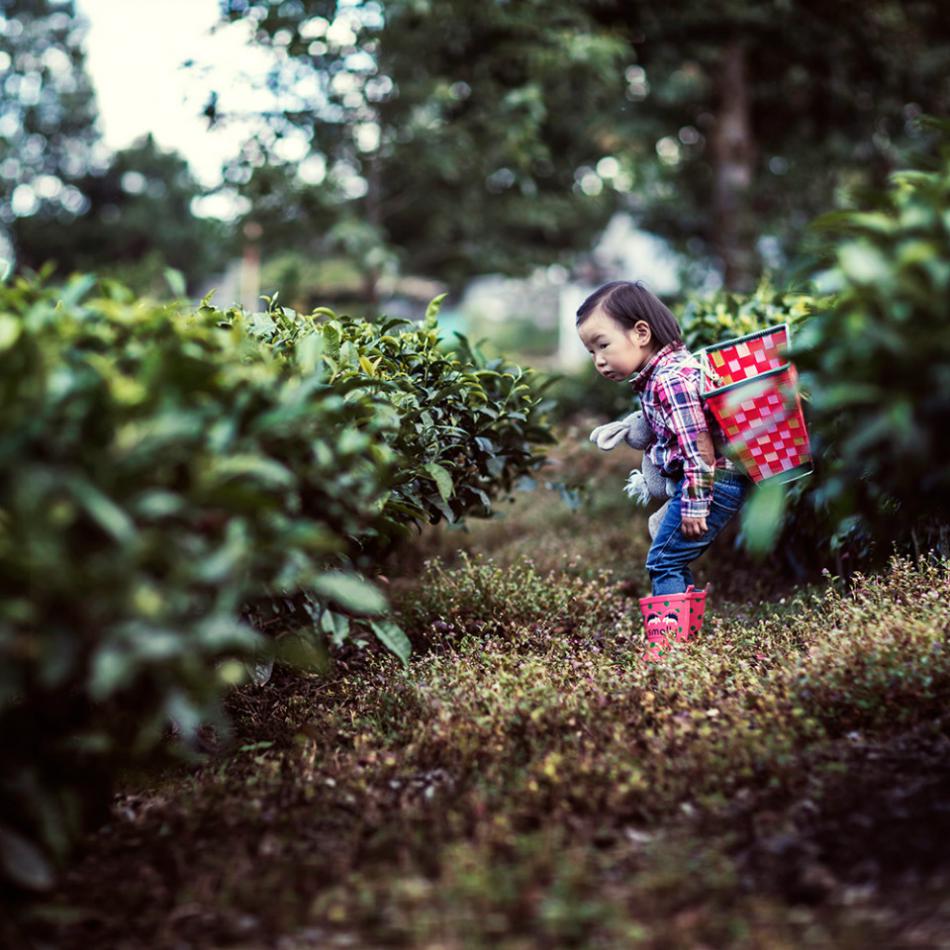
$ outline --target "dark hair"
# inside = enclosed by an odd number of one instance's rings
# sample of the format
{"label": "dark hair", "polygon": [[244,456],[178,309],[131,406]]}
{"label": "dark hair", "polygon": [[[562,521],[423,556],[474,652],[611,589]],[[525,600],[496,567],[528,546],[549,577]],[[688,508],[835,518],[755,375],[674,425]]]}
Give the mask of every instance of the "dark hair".
{"label": "dark hair", "polygon": [[639,321],[644,321],[650,326],[654,340],[661,348],[672,342],[682,342],[681,331],[674,315],[656,296],[644,287],[640,281],[633,282],[617,280],[605,284],[592,293],[581,305],[577,312],[576,328],[580,326],[583,322],[598,306],[625,329],[631,329]]}

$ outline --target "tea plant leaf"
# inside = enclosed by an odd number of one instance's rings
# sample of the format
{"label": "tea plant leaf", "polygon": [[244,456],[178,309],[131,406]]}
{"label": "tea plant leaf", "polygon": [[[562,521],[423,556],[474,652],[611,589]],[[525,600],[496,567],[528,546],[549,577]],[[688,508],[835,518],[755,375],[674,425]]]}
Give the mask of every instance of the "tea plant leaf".
{"label": "tea plant leaf", "polygon": [[786,505],[786,493],[785,486],[772,479],[757,486],[742,510],[742,529],[747,549],[753,554],[762,555],[768,552],[773,548],[782,526]]}
{"label": "tea plant leaf", "polygon": [[425,464],[424,468],[436,483],[440,495],[443,500],[447,502],[454,492],[454,486],[452,477],[447,469],[435,462],[430,462]]}
{"label": "tea plant leaf", "polygon": [[47,891],[53,886],[54,878],[52,867],[39,849],[27,839],[10,829],[0,826],[0,863],[9,878],[22,887],[32,891]]}
{"label": "tea plant leaf", "polygon": [[435,328],[437,325],[437,318],[443,302],[448,293],[444,293],[437,296],[431,300],[426,309],[423,327],[428,330]]}
{"label": "tea plant leaf", "polygon": [[185,297],[187,292],[185,278],[181,271],[172,267],[167,267],[164,271],[164,277],[173,296],[180,298]]}
{"label": "tea plant leaf", "polygon": [[340,571],[330,571],[315,579],[312,585],[313,591],[321,597],[331,600],[346,609],[361,614],[381,614],[386,612],[388,608],[387,600],[375,585],[357,574]]}
{"label": "tea plant leaf", "polygon": [[408,665],[408,661],[411,654],[411,644],[405,633],[399,625],[390,620],[373,621],[369,621],[369,625],[381,643],[401,660],[404,666]]}

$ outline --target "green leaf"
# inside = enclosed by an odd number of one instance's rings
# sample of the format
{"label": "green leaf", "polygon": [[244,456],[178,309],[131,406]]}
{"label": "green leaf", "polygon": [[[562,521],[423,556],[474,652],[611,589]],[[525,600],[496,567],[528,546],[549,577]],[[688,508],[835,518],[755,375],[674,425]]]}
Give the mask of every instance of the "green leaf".
{"label": "green leaf", "polygon": [[411,651],[411,643],[402,628],[392,620],[384,620],[378,621],[369,621],[369,625],[381,643],[400,659],[404,665],[407,665]]}
{"label": "green leaf", "polygon": [[182,298],[186,296],[187,291],[185,278],[181,271],[172,267],[167,267],[164,271],[164,277],[173,295],[176,297]]}
{"label": "green leaf", "polygon": [[816,399],[822,409],[826,411],[852,405],[862,404],[883,404],[885,400],[880,387],[869,383],[861,383],[856,382],[833,384],[820,392]]}
{"label": "green leaf", "polygon": [[868,286],[878,283],[886,282],[890,274],[890,266],[887,259],[879,249],[866,242],[852,242],[842,246],[838,253],[839,262],[843,272],[856,284]]}
{"label": "green leaf", "polygon": [[119,689],[129,684],[135,673],[133,660],[126,652],[113,647],[106,647],[98,651],[93,658],[91,673],[88,686],[90,696],[95,700],[100,701],[107,698]]}
{"label": "green leaf", "polygon": [[305,335],[297,345],[296,350],[297,364],[301,372],[308,375],[318,373],[322,368],[322,357],[324,349],[324,338],[319,332],[313,332]]}
{"label": "green leaf", "polygon": [[436,483],[439,493],[444,502],[453,496],[454,486],[451,475],[447,469],[435,462],[429,462],[424,465],[424,469],[433,479]]}
{"label": "green leaf", "polygon": [[210,483],[218,483],[237,478],[247,478],[271,488],[291,488],[296,484],[296,479],[292,472],[278,462],[256,455],[247,453],[214,460],[209,466],[205,475]]}
{"label": "green leaf", "polygon": [[122,544],[130,543],[136,535],[134,524],[125,512],[95,486],[81,477],[69,477],[66,482],[74,497],[91,517],[107,532]]}
{"label": "green leaf", "polygon": [[350,622],[347,616],[325,609],[322,614],[320,620],[320,629],[325,632],[330,634],[333,645],[338,647],[342,645],[348,637],[350,632]]}
{"label": "green leaf", "polygon": [[271,748],[275,743],[271,740],[263,740],[249,743],[239,746],[237,751],[242,752],[256,751],[265,750]]}
{"label": "green leaf", "polygon": [[276,651],[278,659],[300,670],[323,673],[327,670],[329,660],[325,645],[319,635],[307,635],[304,631],[285,634],[277,640]]}
{"label": "green leaf", "polygon": [[340,571],[330,571],[316,578],[312,585],[313,591],[320,597],[331,600],[346,609],[358,614],[384,614],[388,609],[388,603],[385,597],[376,586],[358,574]]}
{"label": "green leaf", "polygon": [[61,305],[68,310],[74,308],[80,301],[95,286],[96,280],[96,276],[89,274],[75,274],[68,282],[61,295]]}
{"label": "green leaf", "polygon": [[431,495],[427,499],[445,518],[450,523],[454,523],[458,520],[450,506],[438,495]]}
{"label": "green leaf", "polygon": [[742,528],[747,550],[752,554],[763,555],[771,551],[775,544],[782,526],[786,505],[786,490],[784,485],[774,478],[759,484],[754,489],[742,512]]}
{"label": "green leaf", "polygon": [[425,314],[423,328],[427,330],[434,329],[437,325],[437,318],[443,302],[448,293],[443,293],[432,299],[428,305]]}
{"label": "green leaf", "polygon": [[12,316],[3,313],[0,317],[0,353],[9,349],[15,344],[21,333],[22,329],[22,324]]}

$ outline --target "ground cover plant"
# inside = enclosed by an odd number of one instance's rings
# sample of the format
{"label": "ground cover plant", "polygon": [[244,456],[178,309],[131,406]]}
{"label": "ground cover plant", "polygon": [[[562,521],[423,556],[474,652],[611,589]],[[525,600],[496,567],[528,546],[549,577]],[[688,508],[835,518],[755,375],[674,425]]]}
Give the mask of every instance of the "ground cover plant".
{"label": "ground cover plant", "polygon": [[[506,514],[540,559],[507,547],[483,525],[492,550],[389,567],[392,600],[416,647],[408,672],[385,650],[351,645],[335,655],[330,677],[280,670],[266,689],[243,685],[230,696],[239,736],[229,754],[155,784],[131,784],[58,892],[35,910],[29,933],[60,945],[244,945],[283,940],[286,945],[499,946],[665,946],[934,945],[949,925],[942,896],[950,871],[932,836],[947,824],[942,802],[950,728],[944,709],[950,690],[950,574],[946,562],[894,560],[885,574],[801,589],[769,603],[722,602],[703,636],[658,668],[641,666],[636,598],[643,580],[625,562],[585,562],[583,534],[609,531],[618,517],[608,495],[620,491],[609,479],[593,490],[584,531],[566,541],[557,522],[575,515],[553,489],[545,503],[558,514],[547,527],[531,513],[538,496],[524,492]],[[598,452],[583,439],[564,439],[552,462],[559,473]],[[425,530],[432,550],[457,528],[444,523]],[[644,517],[634,510],[627,530],[645,534]]]}

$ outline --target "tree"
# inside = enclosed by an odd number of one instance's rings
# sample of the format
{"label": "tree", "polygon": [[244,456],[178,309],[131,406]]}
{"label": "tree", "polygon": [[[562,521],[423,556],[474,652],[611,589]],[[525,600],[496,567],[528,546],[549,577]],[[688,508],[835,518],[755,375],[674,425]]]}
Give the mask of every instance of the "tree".
{"label": "tree", "polygon": [[36,223],[58,220],[63,214],[74,215],[82,210],[86,199],[77,181],[105,154],[97,148],[99,142],[94,95],[84,67],[83,24],[70,0],[0,0],[0,141],[0,230],[13,244],[14,255],[18,254],[19,223],[29,218]]}
{"label": "tree", "polygon": [[[683,249],[718,261],[727,287],[750,290],[759,270],[757,236],[771,235],[781,256],[792,257],[799,248],[809,219],[847,198],[847,189],[877,191],[916,142],[914,119],[921,111],[945,113],[950,103],[950,25],[942,5],[933,0],[820,3],[815,0],[665,4],[654,0],[591,2],[587,3],[600,28],[621,30],[634,48],[638,65],[630,71],[630,100],[617,136],[633,147],[635,179],[644,185],[632,195],[643,226],[662,234]],[[645,161],[654,142],[659,162]]]}
{"label": "tree", "polygon": [[364,189],[352,194],[366,220],[403,253],[409,265],[439,276],[461,277],[478,270],[518,271],[587,245],[592,234],[619,202],[634,210],[642,223],[700,261],[718,264],[728,287],[749,289],[759,270],[758,236],[768,235],[786,256],[798,245],[808,220],[835,202],[843,185],[877,186],[898,160],[916,111],[946,111],[950,70],[950,28],[935,0],[818,3],[814,0],[667,4],[656,0],[533,0],[472,4],[457,0],[220,0],[226,17],[252,19],[258,40],[276,51],[271,86],[286,95],[274,127],[304,129],[330,170]]}
{"label": "tree", "polygon": [[191,204],[206,191],[195,180],[185,160],[174,151],[162,151],[149,135],[133,146],[115,154],[105,170],[89,173],[76,181],[85,198],[84,208],[78,215],[61,208],[48,215],[24,217],[14,222],[22,265],[36,268],[52,260],[61,271],[88,270],[118,276],[140,292],[157,289],[162,283],[165,267],[179,269],[191,287],[220,269],[237,250],[236,242],[222,223],[195,217]]}
{"label": "tree", "polygon": [[[282,106],[270,125],[275,139],[301,130],[326,166],[326,180],[318,187],[337,190],[339,219],[361,222],[360,244],[371,284],[379,262],[395,250],[406,269],[459,283],[474,273],[493,271],[514,273],[570,254],[591,241],[617,203],[609,189],[585,194],[576,173],[601,154],[609,102],[622,94],[625,45],[605,34],[585,33],[586,18],[567,0],[499,5],[443,0],[447,30],[435,40],[435,25],[421,3],[388,3],[383,10],[376,3],[337,4],[312,0],[295,4],[225,0],[222,7],[229,18],[252,18],[257,25],[257,39],[275,50],[275,69],[268,84],[281,92]],[[585,101],[584,110],[561,108],[568,101]],[[352,224],[341,232],[352,238]]]}

